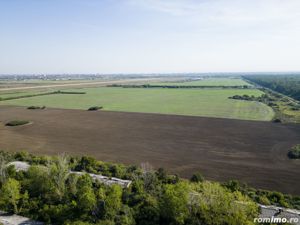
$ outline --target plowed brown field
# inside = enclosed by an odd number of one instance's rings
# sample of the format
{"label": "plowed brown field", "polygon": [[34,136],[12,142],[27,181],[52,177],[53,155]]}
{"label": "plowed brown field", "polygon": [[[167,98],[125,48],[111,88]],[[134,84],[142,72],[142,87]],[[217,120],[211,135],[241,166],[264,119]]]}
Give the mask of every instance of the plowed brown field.
{"label": "plowed brown field", "polygon": [[[300,125],[290,125],[276,124],[269,122],[261,122],[181,116],[135,113],[110,112],[54,109],[38,110],[30,110],[20,107],[0,107],[0,149],[8,151],[26,150],[33,153],[46,154],[55,154],[63,152],[79,155],[91,155],[100,160],[118,162],[129,164],[139,164],[143,162],[148,162],[156,167],[163,167],[172,173],[177,173],[185,177],[189,177],[196,171],[202,172],[206,178],[221,181],[232,179],[238,179],[255,187],[295,194],[300,194],[300,161],[288,159],[286,155],[290,147],[300,142]],[[30,120],[32,124],[16,127],[4,127],[5,122],[16,119],[25,120]]]}

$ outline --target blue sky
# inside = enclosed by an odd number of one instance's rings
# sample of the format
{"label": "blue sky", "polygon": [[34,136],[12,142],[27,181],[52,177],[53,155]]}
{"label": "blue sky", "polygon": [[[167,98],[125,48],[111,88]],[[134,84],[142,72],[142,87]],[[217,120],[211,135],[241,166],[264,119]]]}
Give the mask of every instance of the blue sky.
{"label": "blue sky", "polygon": [[254,71],[300,71],[300,0],[96,0],[0,0],[0,74],[21,73],[158,73],[181,72],[225,72]]}

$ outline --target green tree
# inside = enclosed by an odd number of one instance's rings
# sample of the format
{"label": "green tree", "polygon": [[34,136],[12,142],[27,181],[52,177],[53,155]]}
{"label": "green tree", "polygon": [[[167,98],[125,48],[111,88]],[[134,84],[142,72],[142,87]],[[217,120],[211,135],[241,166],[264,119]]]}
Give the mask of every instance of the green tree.
{"label": "green tree", "polygon": [[120,210],[122,205],[121,196],[122,198],[122,190],[120,186],[118,185],[111,185],[113,186],[109,187],[107,193],[106,193],[104,209],[105,211],[105,218],[108,219],[114,219]]}
{"label": "green tree", "polygon": [[55,163],[50,166],[50,177],[54,185],[55,193],[58,197],[59,200],[61,201],[65,193],[66,188],[65,187],[66,182],[69,175],[69,164],[67,156],[64,155],[64,154],[58,156],[56,161],[55,162]]}
{"label": "green tree", "polygon": [[224,224],[233,225],[238,225],[242,224],[247,225],[253,224],[253,219],[258,213],[258,209],[257,205],[248,198],[244,196],[238,191],[234,192],[230,192],[219,184],[210,182],[202,182],[204,183],[195,184],[191,185],[190,201],[189,201],[191,217],[190,218],[190,224],[222,225]]}
{"label": "green tree", "polygon": [[159,224],[159,219],[160,215],[159,206],[157,199],[153,196],[149,195],[148,194],[138,206],[136,210],[136,220],[137,224],[150,225],[154,225]]}
{"label": "green tree", "polygon": [[120,214],[116,216],[115,221],[116,225],[134,225],[136,224],[133,216],[133,209],[132,209],[128,206],[127,205],[123,205],[120,211]]}
{"label": "green tree", "polygon": [[20,189],[21,189],[20,183],[16,180],[11,178],[9,178],[3,185],[0,192],[0,204],[5,210],[9,212],[18,213],[18,204],[21,197]]}
{"label": "green tree", "polygon": [[66,189],[68,190],[68,194],[72,196],[75,196],[77,192],[77,184],[79,177],[77,174],[70,174],[68,177],[66,184]]}
{"label": "green tree", "polygon": [[87,172],[93,173],[97,172],[95,168],[97,167],[97,160],[95,158],[86,156],[83,156],[78,163],[75,169],[78,171],[82,171],[83,170]]}
{"label": "green tree", "polygon": [[187,184],[188,183],[180,182],[174,185],[170,184],[165,185],[161,199],[160,205],[160,209],[161,215],[163,219],[166,223],[177,224],[184,224],[186,219],[188,216],[188,193],[189,188]]}
{"label": "green tree", "polygon": [[52,195],[53,185],[52,181],[49,177],[48,171],[46,167],[38,166],[31,166],[28,171],[26,175],[27,179],[23,181],[25,190],[28,190],[30,196],[33,197],[38,197],[42,196],[47,199]]}
{"label": "green tree", "polygon": [[92,184],[92,180],[90,176],[86,174],[86,175],[81,176],[78,180],[77,185],[77,190],[78,206],[81,211],[87,213],[91,212],[95,208],[96,204],[96,196],[93,189]]}
{"label": "green tree", "polygon": [[190,180],[193,182],[203,182],[204,180],[204,179],[201,173],[198,172],[198,173],[193,174]]}
{"label": "green tree", "polygon": [[0,185],[4,183],[6,179],[7,175],[6,170],[6,162],[5,158],[1,155],[0,156]]}

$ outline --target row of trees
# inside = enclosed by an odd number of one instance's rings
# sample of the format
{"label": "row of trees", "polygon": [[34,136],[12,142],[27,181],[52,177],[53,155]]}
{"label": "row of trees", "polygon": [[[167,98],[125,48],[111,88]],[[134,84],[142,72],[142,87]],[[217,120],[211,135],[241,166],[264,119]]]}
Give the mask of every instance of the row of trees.
{"label": "row of trees", "polygon": [[[57,90],[59,91],[46,92],[30,94],[21,95],[17,96],[3,97],[0,96],[0,101],[11,100],[25,98],[27,98],[39,96],[51,95],[58,94],[86,94],[86,92],[69,91],[63,91]],[[30,108],[33,109],[35,108]]]}
{"label": "row of trees", "polygon": [[[8,212],[15,213],[51,224],[69,224],[86,225],[90,224],[125,225],[180,224],[230,225],[253,224],[253,218],[258,215],[258,208],[255,202],[247,195],[245,190],[236,182],[230,182],[223,185],[213,182],[205,181],[200,174],[195,174],[190,181],[184,180],[175,175],[168,175],[164,169],[155,170],[147,163],[140,167],[134,166],[126,167],[122,165],[104,163],[89,157],[82,157],[78,158],[62,156],[56,157],[35,156],[25,153],[12,154],[1,152],[0,157],[0,209]],[[70,174],[69,169],[103,174],[132,180],[132,185],[128,188],[123,189],[117,185],[108,186],[92,180],[89,175]],[[29,170],[17,172],[13,166],[7,167],[7,162],[14,160],[23,160],[31,163]]]}
{"label": "row of trees", "polygon": [[108,87],[113,87],[132,88],[174,88],[176,89],[181,88],[185,89],[194,88],[203,88],[207,89],[212,88],[233,89],[246,89],[250,87],[247,85],[235,85],[231,86],[221,85],[209,85],[211,86],[205,85],[184,85],[184,82],[183,85],[177,85],[179,84],[174,85],[170,84],[148,84],[139,85],[129,84],[130,85],[116,84],[108,85]]}

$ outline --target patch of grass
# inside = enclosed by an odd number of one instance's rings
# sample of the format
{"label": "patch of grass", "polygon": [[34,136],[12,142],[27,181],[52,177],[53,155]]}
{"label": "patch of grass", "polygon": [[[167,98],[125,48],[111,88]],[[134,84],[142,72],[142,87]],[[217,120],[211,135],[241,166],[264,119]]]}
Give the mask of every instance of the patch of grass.
{"label": "patch of grass", "polygon": [[292,159],[300,159],[300,144],[299,144],[295,146],[288,152],[288,157]]}
{"label": "patch of grass", "polygon": [[[138,112],[198,116],[224,118],[269,121],[273,118],[274,114],[273,110],[265,104],[259,102],[243,101],[238,101],[227,98],[231,96],[238,95],[260,96],[264,93],[255,89],[171,89],[155,88],[151,89],[137,88],[113,88],[104,87],[100,88],[84,88],[80,90],[87,93],[83,95],[51,95],[39,96],[23,99],[17,99],[0,102],[0,104],[7,105],[19,105],[23,106],[44,105],[48,107],[72,109],[87,109],[92,106],[102,105],[104,110],[113,111]],[[72,89],[68,91],[73,91],[77,89]]]}
{"label": "patch of grass", "polygon": [[29,123],[29,121],[21,120],[14,120],[9,122],[8,122],[4,125],[9,126],[19,126],[24,125]]}

